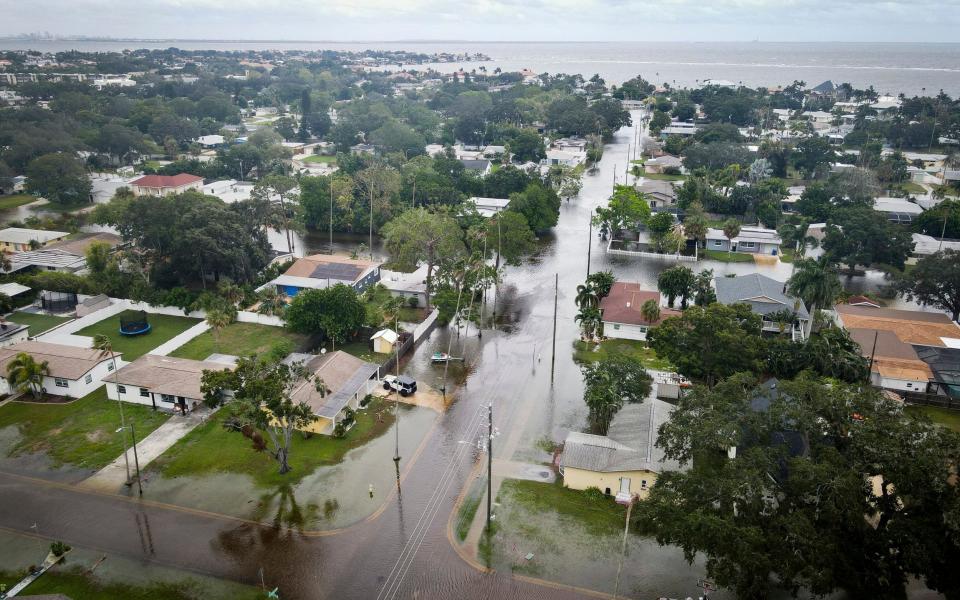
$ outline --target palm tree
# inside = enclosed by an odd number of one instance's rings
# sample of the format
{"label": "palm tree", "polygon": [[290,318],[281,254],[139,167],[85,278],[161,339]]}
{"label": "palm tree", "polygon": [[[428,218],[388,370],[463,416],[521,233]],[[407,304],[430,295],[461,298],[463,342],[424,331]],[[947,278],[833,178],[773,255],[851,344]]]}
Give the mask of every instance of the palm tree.
{"label": "palm tree", "polygon": [[235,284],[224,281],[220,283],[218,290],[221,297],[232,306],[236,306],[243,298],[244,294],[243,290]]}
{"label": "palm tree", "polygon": [[803,300],[809,308],[811,330],[817,308],[825,308],[831,306],[842,291],[842,285],[833,267],[827,260],[824,255],[817,259],[802,259],[794,263],[795,271],[788,281],[787,286],[789,292]]}
{"label": "palm tree", "polygon": [[640,311],[643,318],[648,324],[652,324],[658,320],[659,320],[661,311],[657,301],[650,299],[643,303]]}
{"label": "palm tree", "polygon": [[601,321],[601,314],[598,308],[584,307],[578,313],[575,317],[575,321],[579,322],[585,339],[592,339],[599,328]]}
{"label": "palm tree", "polygon": [[577,294],[575,300],[577,306],[582,309],[596,308],[599,304],[599,298],[597,293],[593,286],[588,284],[581,284],[576,287]]}
{"label": "palm tree", "polygon": [[630,171],[634,178],[634,184],[636,181],[643,173],[643,171],[639,164],[635,164],[631,167],[631,171]]}
{"label": "palm tree", "polygon": [[740,234],[741,227],[740,223],[734,219],[728,219],[723,225],[723,231],[729,242],[728,251],[732,252],[732,239]]}
{"label": "palm tree", "polygon": [[220,309],[215,309],[208,312],[206,317],[206,321],[213,331],[216,351],[219,353],[220,349],[220,332],[232,322],[232,316],[224,310]]}
{"label": "palm tree", "polygon": [[285,305],[280,294],[275,286],[269,286],[261,291],[259,295],[259,303],[258,313],[268,315],[277,315],[281,313]]}
{"label": "palm tree", "polygon": [[15,387],[20,392],[30,391],[35,400],[39,400],[43,393],[43,378],[50,374],[48,361],[36,362],[32,356],[26,353],[18,353],[7,366],[7,378]]}
{"label": "palm tree", "polygon": [[687,301],[691,294],[695,281],[695,275],[690,269],[682,265],[676,265],[660,273],[657,282],[658,290],[667,297],[669,307],[673,308],[675,300],[678,296],[681,300],[681,306],[685,309],[687,305]]}

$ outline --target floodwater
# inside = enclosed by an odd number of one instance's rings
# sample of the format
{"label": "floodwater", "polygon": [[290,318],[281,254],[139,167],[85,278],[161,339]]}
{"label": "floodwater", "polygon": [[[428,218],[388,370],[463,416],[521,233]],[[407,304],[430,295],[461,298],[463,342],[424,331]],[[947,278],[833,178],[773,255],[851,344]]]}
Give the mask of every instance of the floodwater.
{"label": "floodwater", "polygon": [[[0,473],[0,526],[26,532],[33,522],[43,522],[48,536],[61,538],[75,545],[87,544],[126,557],[174,565],[246,583],[259,582],[260,571],[268,588],[278,586],[282,598],[390,599],[399,598],[517,599],[538,598],[583,598],[576,590],[551,588],[513,578],[507,568],[484,574],[457,556],[447,536],[447,524],[457,498],[479,456],[474,442],[486,427],[486,412],[491,406],[499,435],[494,446],[495,458],[538,462],[548,458],[536,445],[539,439],[561,440],[569,430],[585,427],[581,374],[571,355],[576,337],[574,290],[587,274],[588,243],[592,243],[591,270],[612,269],[619,279],[653,286],[657,274],[671,263],[608,258],[588,232],[589,213],[608,198],[615,171],[621,173],[634,132],[625,128],[608,148],[596,174],[586,176],[581,196],[563,204],[559,224],[523,266],[510,268],[496,295],[497,313],[503,315],[503,325],[483,332],[437,328],[405,366],[405,371],[438,388],[443,382],[443,369],[429,363],[431,351],[449,349],[466,360],[447,371],[448,389],[455,400],[430,431],[419,456],[404,452],[399,468],[403,476],[398,486],[393,458],[386,455],[372,463],[370,475],[395,482],[382,512],[335,535],[314,535],[283,527],[266,527],[129,499],[98,496]],[[637,540],[625,566],[628,597],[691,596],[700,570],[677,560],[677,551]],[[759,271],[783,278],[790,266],[755,267],[751,264],[710,264],[717,274]],[[571,555],[555,568],[577,574],[578,559]],[[237,488],[229,485],[219,496],[228,506]],[[875,288],[879,280],[871,276],[854,282],[865,288]],[[320,486],[342,486],[349,478],[316,483]],[[610,547],[607,560],[615,563],[619,547]],[[410,432],[401,418],[401,437]],[[594,557],[601,557],[606,546],[599,546]],[[583,585],[594,581],[583,574]],[[149,547],[141,542],[149,534]]]}

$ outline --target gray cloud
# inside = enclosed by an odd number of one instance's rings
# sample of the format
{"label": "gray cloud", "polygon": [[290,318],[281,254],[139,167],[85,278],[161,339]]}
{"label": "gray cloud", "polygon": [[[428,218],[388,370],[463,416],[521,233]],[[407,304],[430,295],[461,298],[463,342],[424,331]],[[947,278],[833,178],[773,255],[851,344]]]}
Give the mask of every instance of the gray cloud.
{"label": "gray cloud", "polygon": [[177,0],[49,0],[22,1],[4,0],[2,34],[43,31],[64,35],[225,39],[374,40],[422,39],[499,40],[738,40],[759,38],[768,41],[954,41],[956,28],[960,21],[960,0],[474,0],[468,3],[445,0]]}

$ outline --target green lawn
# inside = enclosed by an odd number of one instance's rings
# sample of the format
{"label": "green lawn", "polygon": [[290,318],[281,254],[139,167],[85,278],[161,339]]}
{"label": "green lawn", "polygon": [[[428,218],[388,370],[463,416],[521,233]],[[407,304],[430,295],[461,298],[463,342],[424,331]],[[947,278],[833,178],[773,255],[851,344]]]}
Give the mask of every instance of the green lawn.
{"label": "green lawn", "polygon": [[917,405],[910,405],[905,408],[906,413],[916,415],[925,414],[934,422],[955,431],[960,432],[960,411],[931,406]]}
{"label": "green lawn", "polygon": [[781,262],[785,262],[790,263],[794,261],[796,257],[796,251],[791,248],[781,248],[779,257]]}
{"label": "green lawn", "polygon": [[[79,566],[66,567],[62,565],[53,568],[27,587],[25,599],[37,595],[48,595],[61,594],[74,600],[99,600],[105,598],[122,598],[126,600],[152,600],[158,598],[169,600],[195,600],[205,594],[198,583],[189,580],[178,582],[153,582],[143,585],[134,585],[125,583],[100,581]],[[242,600],[252,600],[265,597],[263,593],[255,587],[238,585],[230,582],[230,597]],[[0,572],[0,582],[7,584],[7,589],[24,577],[26,572]],[[72,553],[67,555],[66,564],[70,563]]]}
{"label": "green lawn", "polygon": [[125,316],[134,316],[137,311],[126,311],[96,323],[77,332],[77,335],[93,337],[99,334],[107,335],[110,339],[116,352],[123,353],[123,360],[132,361],[200,322],[199,320],[185,317],[155,314],[148,314],[147,318],[151,326],[151,331],[145,334],[137,336],[124,336],[119,333],[120,319]]}
{"label": "green lawn", "polygon": [[16,194],[12,195],[0,196],[0,210],[9,209],[13,208],[33,202],[37,200],[37,198],[28,194]]}
{"label": "green lawn", "polygon": [[305,335],[295,334],[284,328],[257,324],[236,322],[223,329],[219,334],[219,345],[212,331],[208,331],[193,339],[173,352],[171,356],[198,360],[202,360],[214,353],[222,353],[240,356],[265,353],[286,339],[292,344],[292,351],[301,351],[307,349],[309,337]]}
{"label": "green lawn", "polygon": [[525,510],[533,514],[554,512],[566,517],[572,518],[585,527],[588,532],[594,535],[614,535],[623,531],[626,508],[616,503],[612,498],[564,487],[560,478],[553,484],[532,481],[508,479],[503,482],[498,497],[498,502],[510,502],[523,506]]}
{"label": "green lawn", "polygon": [[922,195],[926,194],[926,190],[920,185],[912,181],[908,181],[903,183],[899,184],[899,186],[902,190],[908,194],[915,195]]}
{"label": "green lawn", "polygon": [[[123,439],[115,430],[120,424],[119,409],[116,402],[107,400],[105,386],[82,398],[67,404],[36,404],[13,402],[0,407],[0,427],[17,426],[21,437],[8,451],[10,457],[26,453],[46,452],[56,466],[65,465],[88,469],[99,469],[123,454]],[[123,407],[125,419],[134,424],[138,440],[143,438],[167,420],[168,415],[154,411],[150,407],[125,403]]]}
{"label": "green lawn", "polygon": [[[250,475],[258,485],[267,487],[296,483],[319,467],[339,463],[348,451],[386,433],[394,419],[391,408],[380,399],[374,399],[367,408],[357,412],[355,426],[341,439],[323,435],[313,435],[308,440],[298,433],[293,436],[290,454],[294,470],[285,475],[279,475],[276,461],[266,452],[255,452],[251,446],[251,441],[238,432],[225,429],[221,422],[233,414],[231,405],[221,409],[215,417],[195,429],[150,465],[166,477],[192,476],[224,472]],[[376,414],[381,412],[382,420],[377,420]]]}
{"label": "green lawn", "polygon": [[609,339],[598,343],[588,343],[578,340],[574,342],[574,360],[579,363],[587,363],[601,360],[613,355],[627,356],[643,363],[644,367],[657,370],[674,370],[669,361],[659,358],[654,351],[641,341],[618,339]]}
{"label": "green lawn", "polygon": [[484,490],[479,484],[483,484],[485,480],[477,479],[471,487],[460,506],[457,517],[456,528],[456,535],[458,540],[462,542],[466,539],[473,521],[482,499]]}
{"label": "green lawn", "polygon": [[370,347],[368,340],[357,340],[341,345],[337,345],[335,349],[340,350],[357,357],[365,361],[380,364],[389,357],[387,355],[374,353]]}
{"label": "green lawn", "polygon": [[706,249],[701,251],[701,255],[707,259],[727,263],[743,263],[754,262],[753,255],[748,253],[721,251]]}
{"label": "green lawn", "polygon": [[311,163],[336,164],[337,160],[336,156],[321,155],[315,154],[302,159],[302,162]]}
{"label": "green lawn", "polygon": [[688,177],[682,174],[678,175],[673,175],[660,173],[656,173],[644,172],[642,175],[643,177],[654,180],[673,181],[680,181],[684,180]]}
{"label": "green lawn", "polygon": [[29,327],[28,335],[33,336],[38,335],[62,323],[72,320],[71,318],[42,314],[32,313],[17,311],[10,315],[9,320]]}

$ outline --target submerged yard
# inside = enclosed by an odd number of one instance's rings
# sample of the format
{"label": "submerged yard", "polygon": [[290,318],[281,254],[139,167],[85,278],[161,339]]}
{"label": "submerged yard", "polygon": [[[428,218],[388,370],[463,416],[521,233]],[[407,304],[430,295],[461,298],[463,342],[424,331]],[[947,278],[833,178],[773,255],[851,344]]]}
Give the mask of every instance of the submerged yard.
{"label": "submerged yard", "polygon": [[667,360],[661,358],[643,341],[618,339],[608,339],[600,342],[585,342],[577,339],[574,343],[574,360],[579,363],[588,363],[605,359],[612,355],[625,356],[640,361],[646,368],[658,370],[672,370],[673,368]]}
{"label": "submerged yard", "polygon": [[[77,468],[98,470],[123,454],[123,439],[116,430],[120,425],[119,409],[116,402],[107,400],[105,386],[100,389],[80,399],[67,403],[38,404],[22,402],[12,402],[0,407],[0,430],[9,427],[16,428],[17,435],[11,445],[5,449],[8,457],[44,452],[55,466],[65,465]],[[138,439],[143,438],[167,420],[168,415],[155,411],[149,407],[125,403],[123,409],[127,423],[133,423]]]}
{"label": "submerged yard", "polygon": [[126,317],[135,317],[139,311],[124,311],[124,312],[108,318],[76,332],[77,335],[93,337],[99,334],[108,336],[112,343],[114,351],[123,354],[123,359],[130,362],[154,349],[179,334],[200,322],[200,320],[186,317],[157,314],[148,314],[147,317],[152,329],[147,333],[135,336],[120,335],[120,319]]}

